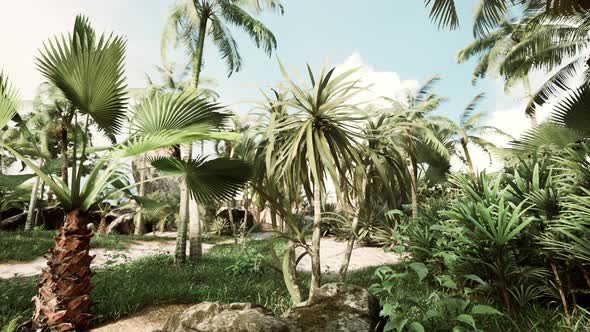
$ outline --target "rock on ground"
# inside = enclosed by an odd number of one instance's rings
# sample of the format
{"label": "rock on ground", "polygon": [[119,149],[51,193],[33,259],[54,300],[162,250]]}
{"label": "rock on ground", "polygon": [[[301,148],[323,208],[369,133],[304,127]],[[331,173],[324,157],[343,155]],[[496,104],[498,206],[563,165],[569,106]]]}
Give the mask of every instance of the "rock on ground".
{"label": "rock on ground", "polygon": [[289,310],[283,317],[294,327],[293,331],[337,331],[350,332],[373,331],[379,319],[380,306],[378,300],[366,289],[357,286],[341,283],[332,283],[322,286],[317,294],[312,300],[303,303]]}
{"label": "rock on ground", "polygon": [[272,312],[265,308],[256,304],[244,303],[237,303],[227,304],[220,302],[203,302],[171,317],[166,324],[163,331],[168,332],[182,332],[186,331],[213,332],[248,332],[252,331],[269,332],[286,332],[291,331],[287,323],[279,318],[273,316]]}
{"label": "rock on ground", "polygon": [[364,288],[341,283],[324,285],[313,300],[291,309],[282,317],[273,316],[272,312],[256,304],[244,303],[227,304],[220,302],[204,302],[196,305],[180,313],[171,316],[163,330],[165,332],[191,332],[195,331],[204,332],[214,331],[229,332],[272,332],[335,331],[356,332],[373,331],[378,321],[379,305],[377,299]]}

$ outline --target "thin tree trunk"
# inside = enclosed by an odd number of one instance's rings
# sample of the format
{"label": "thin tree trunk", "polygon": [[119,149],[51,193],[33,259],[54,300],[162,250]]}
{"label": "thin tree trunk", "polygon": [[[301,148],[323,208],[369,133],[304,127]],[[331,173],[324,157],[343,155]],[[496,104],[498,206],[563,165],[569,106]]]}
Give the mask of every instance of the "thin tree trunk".
{"label": "thin tree trunk", "polygon": [[228,217],[234,240],[234,243],[237,244],[238,242],[238,236],[234,218],[233,217],[233,213],[234,207],[233,209],[234,203],[234,199],[232,198],[228,203]]}
{"label": "thin tree trunk", "polygon": [[417,218],[418,214],[418,208],[417,185],[417,181],[415,160],[411,157],[409,159],[409,169],[411,184],[411,201],[412,205],[411,210],[412,214],[412,218]]}
{"label": "thin tree trunk", "polygon": [[[528,75],[523,79],[523,82],[525,93],[527,99],[527,103],[531,103],[533,96],[531,90],[530,81]],[[537,127],[538,123],[537,120],[536,113],[533,113],[528,115],[529,119],[530,119],[531,127],[533,128]]]}
{"label": "thin tree trunk", "polygon": [[310,299],[316,295],[321,285],[321,273],[320,254],[321,226],[321,187],[317,180],[314,184],[314,212],[313,227],[312,238],[311,267],[312,272],[309,296]]}
{"label": "thin tree trunk", "polygon": [[272,228],[275,232],[277,229],[277,219],[276,212],[275,208],[271,207],[270,210],[270,215],[272,227]]}
{"label": "thin tree trunk", "polygon": [[464,151],[466,162],[471,176],[474,183],[477,181],[476,173],[475,172],[473,163],[468,149],[467,143],[464,139],[463,141],[462,139],[461,144]]}
{"label": "thin tree trunk", "polygon": [[35,212],[38,199],[38,194],[40,179],[39,177],[36,177],[33,184],[31,193],[29,206],[28,209],[27,219],[26,220],[24,229],[27,230],[31,230],[33,227],[35,216]]}
{"label": "thin tree trunk", "polygon": [[[137,204],[136,211],[134,218],[134,223],[135,227],[134,232],[135,235],[142,235],[144,232],[144,226],[143,209],[140,204]],[[141,198],[145,195],[145,186],[146,174],[146,170],[139,170],[139,179],[140,183],[138,193]]]}
{"label": "thin tree trunk", "polygon": [[93,259],[89,254],[89,245],[92,233],[87,227],[88,218],[77,210],[67,212],[64,223],[55,239],[55,245],[48,255],[48,263],[42,273],[42,278],[39,284],[39,293],[33,299],[35,309],[32,319],[24,326],[35,330],[61,331],[78,330],[85,330],[93,317],[91,310],[92,302],[89,296],[92,289],[90,264]]}
{"label": "thin tree trunk", "polygon": [[[176,263],[184,263],[186,260],[186,251],[187,231],[189,219],[189,208],[190,196],[185,181],[182,179],[180,186],[181,191],[180,195],[179,212],[179,221],[177,231],[175,257]],[[181,146],[181,158],[185,160],[191,159],[192,147],[189,143]]]}
{"label": "thin tree trunk", "polygon": [[196,204],[192,205],[191,203],[189,214],[191,214],[190,220],[189,243],[189,255],[191,263],[197,263],[202,257],[202,237],[200,212],[199,208]]}
{"label": "thin tree trunk", "polygon": [[348,270],[349,264],[354,246],[356,237],[356,231],[358,226],[360,213],[360,206],[358,203],[355,211],[351,227],[351,233],[347,245],[345,252],[339,272],[339,278],[341,282],[345,282],[347,272]]}
{"label": "thin tree trunk", "polygon": [[33,223],[33,227],[35,227],[39,226],[39,220],[43,219],[43,212],[42,207],[38,206],[40,202],[43,202],[45,186],[45,182],[41,180],[40,181],[41,185],[39,191],[38,190],[39,195],[36,209],[35,218]]}
{"label": "thin tree trunk", "polygon": [[248,219],[248,215],[249,211],[248,209],[249,203],[248,199],[247,192],[248,191],[244,190],[243,197],[243,202],[245,215],[244,216],[243,223],[240,228],[241,228],[241,231],[242,243],[244,242],[246,233],[247,231],[248,223],[247,225]]}
{"label": "thin tree trunk", "polygon": [[67,148],[68,144],[67,129],[67,125],[63,119],[62,118],[61,133],[61,151],[60,151],[62,159],[61,170],[61,174],[62,180],[67,186],[68,182],[68,169]]}
{"label": "thin tree trunk", "polygon": [[563,305],[565,314],[568,321],[570,317],[569,312],[568,305],[566,297],[557,269],[556,265],[554,263],[550,263],[551,267],[556,281],[557,281],[557,284],[562,304]]}

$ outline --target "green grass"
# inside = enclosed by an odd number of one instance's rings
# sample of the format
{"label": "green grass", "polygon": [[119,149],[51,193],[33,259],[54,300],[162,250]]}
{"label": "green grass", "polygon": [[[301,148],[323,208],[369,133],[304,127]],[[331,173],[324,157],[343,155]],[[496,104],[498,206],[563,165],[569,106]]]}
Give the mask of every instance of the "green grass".
{"label": "green grass", "polygon": [[[47,252],[49,248],[53,247],[53,238],[57,231],[32,230],[34,231],[0,231],[0,263],[12,261],[29,261],[38,258]],[[101,248],[119,250],[125,249],[130,242],[137,241],[159,241],[174,240],[174,238],[158,237],[152,236],[114,235],[96,235],[92,238],[91,245],[92,248]],[[218,243],[227,240],[229,237],[214,236],[210,236],[203,240],[206,243]]]}
{"label": "green grass", "polygon": [[[97,324],[114,320],[134,313],[148,306],[162,304],[196,303],[202,301],[245,302],[252,302],[261,304],[278,314],[282,313],[291,306],[290,298],[279,273],[267,266],[258,272],[229,273],[226,267],[239,265],[250,258],[253,252],[264,253],[268,245],[268,240],[262,241],[249,241],[245,247],[233,244],[219,244],[205,255],[201,263],[194,265],[176,266],[171,256],[152,256],[123,265],[96,269],[93,277],[94,289],[91,296],[96,303],[93,310],[97,315]],[[0,326],[7,324],[12,319],[19,316],[27,319],[31,314],[32,305],[30,301],[35,294],[38,277],[0,280]],[[351,273],[349,281],[366,287],[370,284],[374,269]],[[306,274],[302,274],[300,280],[307,282],[310,277]],[[335,277],[326,277],[325,282],[335,281]],[[269,257],[264,255],[263,260],[268,261]],[[281,243],[276,247],[284,247]],[[307,289],[307,283],[302,288]]]}

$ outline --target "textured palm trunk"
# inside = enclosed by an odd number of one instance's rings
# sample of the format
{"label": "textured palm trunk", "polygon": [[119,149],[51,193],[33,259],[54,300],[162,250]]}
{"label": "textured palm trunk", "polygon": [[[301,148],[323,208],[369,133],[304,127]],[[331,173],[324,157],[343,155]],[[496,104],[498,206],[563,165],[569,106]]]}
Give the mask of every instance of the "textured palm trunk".
{"label": "textured palm trunk", "polygon": [[97,232],[99,234],[106,234],[107,228],[108,227],[106,219],[106,213],[105,215],[101,215]]}
{"label": "textured palm trunk", "polygon": [[[134,223],[135,227],[134,232],[135,235],[142,235],[144,232],[144,227],[143,208],[137,203],[136,212],[134,219]],[[139,196],[143,197],[145,194],[145,185],[144,181],[146,180],[146,170],[140,170],[139,175],[139,179],[140,183],[138,191]]]}
{"label": "textured palm trunk", "polygon": [[91,307],[93,303],[90,299],[89,294],[92,289],[90,264],[94,257],[89,255],[89,245],[92,233],[86,226],[88,221],[85,215],[74,209],[66,214],[64,224],[59,233],[54,237],[55,245],[46,256],[48,260],[47,266],[43,269],[42,278],[38,285],[39,289],[38,294],[33,299],[35,310],[32,318],[25,326],[36,331],[58,331],[85,330],[93,317]]}
{"label": "textured palm trunk", "polygon": [[314,185],[314,213],[313,226],[312,239],[311,262],[311,268],[312,272],[309,296],[310,299],[316,295],[321,285],[321,273],[320,254],[321,226],[321,191],[320,184],[316,182]]}
{"label": "textured palm trunk", "polygon": [[189,258],[192,263],[197,263],[202,257],[202,234],[200,212],[196,202],[192,201],[191,204],[189,213],[191,214],[190,220],[189,241]]}
{"label": "textured palm trunk", "polygon": [[30,200],[26,221],[24,226],[25,230],[30,230],[33,228],[35,217],[35,212],[37,204],[38,197],[38,193],[40,181],[40,177],[36,177],[33,184],[31,192]]}
{"label": "textured palm trunk", "polygon": [[409,159],[409,169],[411,185],[411,204],[412,204],[411,208],[412,218],[417,218],[418,214],[418,207],[417,184],[417,176],[416,172],[417,172],[415,161],[411,156]]}
{"label": "textured palm trunk", "polygon": [[461,141],[462,148],[463,148],[467,164],[470,174],[474,183],[477,181],[476,173],[475,172],[473,163],[468,149],[467,142],[464,140]]}
{"label": "textured palm trunk", "polygon": [[282,267],[283,276],[285,284],[290,295],[293,303],[296,305],[302,302],[301,291],[297,282],[296,272],[295,251],[295,246],[293,241],[289,239],[287,250],[283,256]]}

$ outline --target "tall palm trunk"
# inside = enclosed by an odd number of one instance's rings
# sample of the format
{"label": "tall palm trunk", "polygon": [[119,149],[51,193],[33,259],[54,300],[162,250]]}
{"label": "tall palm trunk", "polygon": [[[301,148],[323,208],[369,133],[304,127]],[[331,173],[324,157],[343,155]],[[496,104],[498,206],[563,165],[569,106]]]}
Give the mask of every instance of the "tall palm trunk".
{"label": "tall palm trunk", "polygon": [[[179,220],[177,232],[176,242],[175,259],[177,263],[184,263],[186,260],[186,250],[187,232],[189,217],[189,208],[190,194],[184,181],[182,181],[180,187],[181,191],[180,195],[179,214]],[[190,144],[181,145],[181,158],[185,160],[189,158],[192,151]]]}
{"label": "tall palm trunk", "polygon": [[409,169],[411,185],[411,208],[412,218],[415,218],[414,219],[418,217],[418,207],[417,184],[417,170],[414,157],[410,157],[409,160]]}
{"label": "tall palm trunk", "polygon": [[25,224],[25,230],[31,230],[33,227],[34,222],[35,218],[35,212],[37,204],[40,179],[39,177],[36,177],[33,184],[30,197],[30,202],[29,204],[27,216]]}
{"label": "tall palm trunk", "polygon": [[92,289],[90,264],[93,259],[89,254],[89,242],[93,234],[86,226],[88,221],[87,216],[78,210],[67,212],[63,225],[58,234],[54,237],[55,245],[48,254],[48,266],[43,269],[42,278],[38,285],[39,293],[32,299],[35,306],[33,317],[25,326],[36,330],[53,331],[85,330],[92,317],[91,310],[92,302],[88,296]]}
{"label": "tall palm trunk", "polygon": [[[141,205],[137,204],[136,211],[134,218],[134,223],[135,227],[134,232],[135,235],[142,235],[144,230],[144,226],[143,209]],[[139,196],[143,197],[145,194],[145,185],[144,181],[146,180],[146,171],[147,170],[143,169],[139,171],[139,179],[140,183],[138,191]]]}
{"label": "tall palm trunk", "polygon": [[195,204],[191,204],[189,211],[190,217],[189,245],[189,258],[192,263],[197,263],[202,257],[202,245],[201,234],[202,232],[201,227],[200,212],[199,207]]}
{"label": "tall palm trunk", "polygon": [[473,181],[475,183],[477,179],[472,160],[468,149],[467,142],[465,139],[462,139],[461,142],[462,147],[464,151],[466,162],[471,176]]}
{"label": "tall palm trunk", "polygon": [[311,259],[311,273],[312,271],[309,299],[313,298],[321,286],[321,274],[320,253],[321,223],[321,186],[318,180],[314,185],[314,192],[313,196],[314,212],[313,225]]}
{"label": "tall palm trunk", "polygon": [[[196,262],[201,258],[202,254],[201,229],[200,216],[197,203],[190,196],[187,192],[185,201],[180,202],[184,204],[186,212],[185,218],[190,219],[190,229],[191,229],[189,246],[190,254],[190,258],[192,262]],[[199,81],[202,63],[206,29],[207,27],[208,13],[203,12],[200,21],[196,52],[193,61],[193,74],[196,92],[198,89]],[[188,153],[188,159],[192,158],[192,144]],[[186,192],[186,184],[183,183],[184,189]],[[185,242],[184,246],[186,246],[186,230],[185,233]],[[190,213],[191,209],[194,213]]]}

